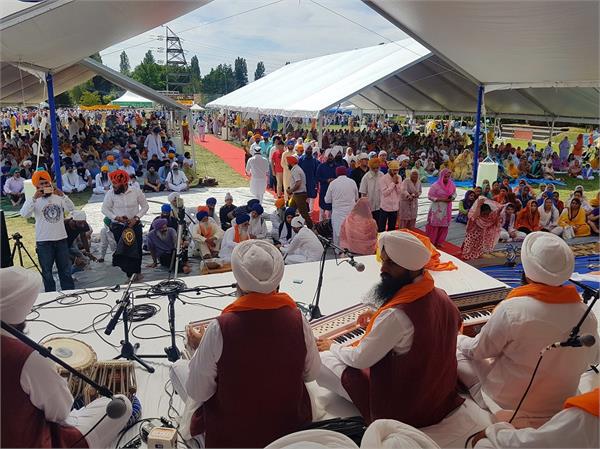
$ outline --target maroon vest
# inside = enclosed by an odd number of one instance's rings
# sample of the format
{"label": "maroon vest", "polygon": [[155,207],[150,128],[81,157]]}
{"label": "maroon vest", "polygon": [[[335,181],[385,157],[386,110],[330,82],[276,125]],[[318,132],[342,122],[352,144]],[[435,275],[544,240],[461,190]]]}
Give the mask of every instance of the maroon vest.
{"label": "maroon vest", "polygon": [[392,351],[368,370],[346,369],[342,376],[342,384],[368,423],[379,419],[394,419],[416,427],[423,427],[436,424],[464,401],[457,393],[457,372],[456,345],[457,335],[461,322],[459,311],[443,290],[436,288],[427,295],[416,301],[398,306],[409,318],[415,327],[412,345],[408,353],[400,355]]}
{"label": "maroon vest", "polygon": [[193,416],[191,426],[192,436],[205,432],[206,447],[254,448],[263,447],[284,435],[297,431],[303,425],[312,421],[312,413],[310,399],[304,383],[303,375],[307,351],[305,343],[301,315],[299,310],[288,307],[271,310],[258,310],[226,313],[217,318],[223,338],[223,350],[217,365],[217,391]]}
{"label": "maroon vest", "polygon": [[[47,421],[43,411],[35,407],[31,402],[28,395],[23,391],[20,381],[22,369],[33,350],[18,340],[7,336],[1,336],[1,373],[2,377],[1,390],[1,423],[2,427],[1,438],[1,447],[6,448],[56,448],[61,447],[70,448],[83,436],[75,427],[65,426]],[[77,444],[78,448],[87,447],[87,440],[83,439]]]}

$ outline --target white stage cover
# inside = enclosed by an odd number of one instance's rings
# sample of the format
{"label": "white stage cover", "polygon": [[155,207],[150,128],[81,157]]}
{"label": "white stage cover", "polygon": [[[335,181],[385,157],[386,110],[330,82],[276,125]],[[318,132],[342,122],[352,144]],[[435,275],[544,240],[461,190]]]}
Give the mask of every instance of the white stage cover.
{"label": "white stage cover", "polygon": [[[62,305],[55,303],[41,305],[58,297],[58,293],[42,293],[36,303],[37,310],[29,314],[27,328],[30,337],[38,341],[53,337],[70,337],[82,340],[92,347],[100,360],[111,359],[119,354],[119,343],[123,336],[122,322],[118,324],[112,335],[106,336],[103,331],[108,321],[107,314],[121,297],[124,285],[121,290],[80,294],[79,301],[73,296],[61,300]],[[366,266],[364,272],[358,273],[348,263],[332,260],[326,262],[320,307],[325,316],[357,304],[379,278],[379,265],[373,255],[355,258]],[[462,406],[437,425],[422,429],[442,447],[463,447],[466,437],[491,423],[491,416],[468,399]],[[169,410],[170,397],[165,391],[166,386],[172,392],[172,387],[168,384],[170,363],[165,359],[144,359],[157,369],[154,374],[149,374],[138,366],[136,370],[139,397],[143,407],[143,417],[175,416],[173,409]],[[441,253],[441,261],[451,260],[459,267],[456,271],[432,272],[437,286],[444,289],[450,296],[508,286],[450,255]],[[176,305],[177,347],[184,349],[184,328],[189,322],[214,317],[233,300],[233,296],[220,296],[215,290],[200,294],[188,293]],[[140,354],[164,354],[164,348],[169,346],[167,309],[168,301],[165,296],[152,299],[135,299],[135,305],[152,303],[160,306],[160,311],[147,321],[132,324],[132,343],[141,343]],[[287,266],[280,289],[290,294],[296,301],[310,304],[317,288],[319,262]],[[314,405],[314,420],[320,420],[340,416],[355,416],[359,414],[353,405],[311,382],[308,386]],[[219,292],[233,295],[234,289],[229,285],[235,282],[232,272],[184,278],[188,288],[207,286],[228,286]],[[145,294],[150,284],[134,284],[134,296]],[[179,413],[183,412],[183,403],[176,395],[171,403]],[[85,335],[72,331],[84,329]],[[129,433],[123,441],[130,439]],[[98,334],[92,327],[93,322]]]}

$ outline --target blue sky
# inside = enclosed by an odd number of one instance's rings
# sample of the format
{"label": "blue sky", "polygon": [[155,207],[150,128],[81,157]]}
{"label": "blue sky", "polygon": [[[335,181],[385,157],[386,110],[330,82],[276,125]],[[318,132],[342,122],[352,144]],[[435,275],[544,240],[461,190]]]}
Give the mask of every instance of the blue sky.
{"label": "blue sky", "polygon": [[[251,81],[257,61],[263,60],[268,73],[284,65],[286,61],[293,62],[317,56],[374,45],[384,42],[406,38],[405,34],[358,0],[216,0],[167,24],[180,37],[188,60],[194,55],[198,56],[202,74],[220,63],[232,63],[237,56],[245,57],[248,62],[248,73]],[[133,68],[139,63],[147,50],[152,49],[157,60],[164,60],[164,40],[156,39],[165,34],[164,28],[160,27],[109,48],[101,52],[104,63],[118,70],[120,50],[126,50]],[[346,17],[340,17],[318,5],[320,4]],[[358,22],[362,27],[348,20]]]}

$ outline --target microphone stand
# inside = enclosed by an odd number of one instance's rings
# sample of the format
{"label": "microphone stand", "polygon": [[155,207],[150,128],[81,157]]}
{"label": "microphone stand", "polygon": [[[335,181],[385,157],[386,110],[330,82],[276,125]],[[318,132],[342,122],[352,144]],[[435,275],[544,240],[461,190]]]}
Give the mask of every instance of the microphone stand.
{"label": "microphone stand", "polygon": [[11,325],[1,320],[1,328],[9,333],[25,344],[33,349],[43,357],[48,358],[64,368],[68,371],[94,388],[99,394],[108,398],[112,399],[114,395],[112,391],[106,387],[101,385],[94,381],[65,362],[51,352],[53,348],[49,347],[47,348],[39,344]]}
{"label": "microphone stand", "polygon": [[586,310],[581,318],[577,324],[573,328],[571,332],[567,341],[571,341],[579,336],[581,326],[591,311],[593,307],[598,299],[599,295],[599,290],[588,286],[578,281],[570,280],[569,281],[583,289],[583,299],[586,304],[591,300]]}
{"label": "microphone stand", "polygon": [[325,265],[327,252],[331,248],[349,257],[349,259],[354,263],[354,258],[352,253],[346,249],[341,248],[336,245],[329,239],[317,234],[316,235],[324,247],[320,262],[318,282],[314,303],[309,305],[309,321],[323,317],[319,307],[321,292],[323,281],[323,276]]}
{"label": "microphone stand", "polygon": [[154,373],[155,369],[142,359],[140,357],[151,358],[156,358],[160,356],[146,355],[143,356],[136,354],[141,344],[137,343],[133,344],[130,342],[129,335],[130,330],[129,323],[130,320],[129,315],[130,309],[134,309],[132,304],[133,296],[130,291],[131,285],[135,275],[132,276],[120,302],[119,308],[108,324],[105,330],[105,335],[110,335],[114,329],[121,315],[123,316],[124,339],[120,341],[121,347],[120,354],[114,358],[116,360],[122,358],[139,363],[140,365],[150,373]]}

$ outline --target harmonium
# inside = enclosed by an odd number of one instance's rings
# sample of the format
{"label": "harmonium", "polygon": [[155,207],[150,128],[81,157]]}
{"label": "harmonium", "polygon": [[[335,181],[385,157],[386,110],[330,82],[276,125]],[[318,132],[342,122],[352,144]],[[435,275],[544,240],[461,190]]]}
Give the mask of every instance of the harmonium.
{"label": "harmonium", "polygon": [[[504,300],[510,289],[507,286],[473,292],[449,295],[460,311],[463,323],[462,334],[473,337],[478,334],[491,315],[497,304]],[[310,322],[315,338],[331,339],[340,344],[351,344],[363,336],[366,330],[357,324],[357,317],[371,309],[366,305],[361,303]],[[189,323],[186,328],[205,329],[213,318]],[[184,358],[191,358],[194,351],[186,342],[184,353]]]}

